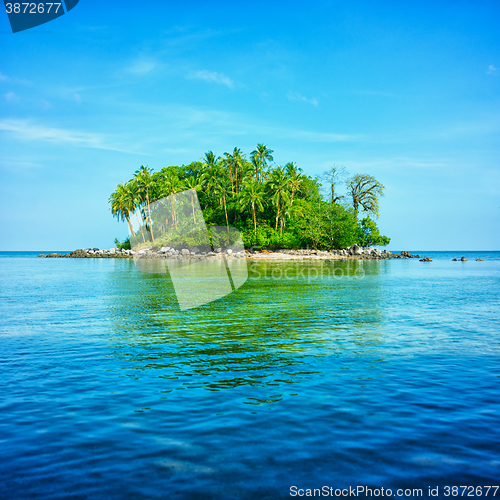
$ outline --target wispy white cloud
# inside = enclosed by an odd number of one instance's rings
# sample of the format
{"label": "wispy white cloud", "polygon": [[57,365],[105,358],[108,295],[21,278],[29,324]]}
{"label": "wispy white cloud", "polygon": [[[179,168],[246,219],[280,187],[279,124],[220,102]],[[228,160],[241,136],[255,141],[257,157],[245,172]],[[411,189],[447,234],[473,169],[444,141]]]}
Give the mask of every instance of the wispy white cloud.
{"label": "wispy white cloud", "polygon": [[134,154],[144,154],[112,144],[109,137],[103,134],[87,132],[51,127],[34,123],[30,120],[10,119],[0,120],[0,131],[4,131],[9,133],[17,139],[25,141],[38,141],[70,145],[95,149],[100,149],[116,151]]}
{"label": "wispy white cloud", "polygon": [[20,100],[19,96],[18,96],[13,92],[6,92],[8,93],[4,94],[4,97],[8,103],[19,102]]}
{"label": "wispy white cloud", "polygon": [[12,171],[20,171],[20,170],[24,171],[42,168],[41,164],[29,161],[15,160],[0,160],[0,169],[4,169]]}
{"label": "wispy white cloud", "polygon": [[220,84],[225,85],[232,89],[234,88],[234,84],[233,80],[221,73],[213,72],[206,70],[202,70],[195,72],[191,73],[187,78],[192,79],[198,79],[206,81]]}
{"label": "wispy white cloud", "polygon": [[[214,108],[178,105],[149,105],[142,103],[130,103],[126,104],[129,112],[140,113],[140,120],[145,120],[142,130],[147,130],[147,144],[156,151],[157,144],[164,145],[166,134],[171,138],[171,144],[176,144],[175,148],[186,148],[192,151],[194,142],[198,140],[209,148],[216,148],[215,144],[219,143],[222,137],[234,137],[243,138],[250,136],[258,138],[263,137],[269,137],[269,141],[292,138],[303,143],[367,142],[371,139],[363,134],[353,134],[330,130],[324,131],[308,130],[278,125],[274,126],[268,122],[241,113],[224,111]],[[153,129],[149,128],[151,123],[156,123],[156,118],[169,116],[167,124],[162,120],[162,126],[155,125]]]}
{"label": "wispy white cloud", "polygon": [[144,57],[137,59],[127,68],[128,72],[135,74],[146,74],[150,72],[158,66],[157,62],[153,59]]}
{"label": "wispy white cloud", "polygon": [[78,93],[74,93],[74,100],[75,100],[77,104],[81,104],[82,100],[80,95]]}
{"label": "wispy white cloud", "polygon": [[359,141],[363,139],[362,135],[347,134],[327,133],[311,131],[299,130],[283,130],[286,136],[312,142],[355,142]]}
{"label": "wispy white cloud", "polygon": [[24,79],[14,78],[8,76],[0,72],[0,82],[18,83],[23,84],[30,84],[33,83],[29,81]]}
{"label": "wispy white cloud", "polygon": [[287,98],[292,101],[299,101],[306,102],[315,106],[318,106],[318,101],[314,98],[309,99],[296,92],[291,91],[287,93]]}
{"label": "wispy white cloud", "polygon": [[493,65],[490,65],[487,71],[486,70],[486,74],[495,74],[496,70],[497,72],[499,68],[497,68]]}

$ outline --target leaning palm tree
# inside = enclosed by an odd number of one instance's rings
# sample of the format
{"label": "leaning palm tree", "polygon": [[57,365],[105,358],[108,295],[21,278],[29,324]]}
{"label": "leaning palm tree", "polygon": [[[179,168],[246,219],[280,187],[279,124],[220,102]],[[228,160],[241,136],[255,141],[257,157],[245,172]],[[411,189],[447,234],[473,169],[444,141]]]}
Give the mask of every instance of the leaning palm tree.
{"label": "leaning palm tree", "polygon": [[[142,204],[142,200],[136,180],[131,180],[126,183],[125,186],[128,198],[131,205],[131,211],[135,214],[141,233],[144,244],[146,241],[144,233],[143,226],[145,222],[143,215]],[[138,212],[141,213],[141,217],[143,224],[141,224],[141,220],[139,218]]]}
{"label": "leaning palm tree", "polygon": [[244,184],[240,199],[240,206],[244,209],[250,207],[251,209],[254,225],[254,234],[256,234],[257,223],[256,220],[256,210],[263,210],[265,202],[265,195],[264,190],[262,185],[255,180],[251,180]]}
{"label": "leaning palm tree", "polygon": [[148,167],[142,166],[135,172],[135,176],[134,176],[138,186],[140,194],[145,197],[147,213],[146,217],[147,223],[147,228],[149,229],[153,243],[154,243],[154,236],[151,217],[150,202],[150,195],[149,197],[150,190],[152,190],[154,186],[154,180],[152,174],[152,170]]}
{"label": "leaning palm tree", "polygon": [[138,243],[134,229],[130,218],[130,214],[134,209],[134,203],[132,198],[130,197],[126,187],[124,184],[118,184],[117,188],[114,193],[110,196],[109,201],[112,207],[110,207],[113,217],[117,217],[121,221],[126,220],[129,228],[130,233],[133,238]]}
{"label": "leaning palm tree", "polygon": [[255,150],[251,154],[253,160],[255,157],[256,174],[256,178],[259,182],[263,181],[265,168],[268,166],[267,161],[273,161],[273,155],[272,157],[273,150],[270,149],[265,145],[261,143],[257,144]]}

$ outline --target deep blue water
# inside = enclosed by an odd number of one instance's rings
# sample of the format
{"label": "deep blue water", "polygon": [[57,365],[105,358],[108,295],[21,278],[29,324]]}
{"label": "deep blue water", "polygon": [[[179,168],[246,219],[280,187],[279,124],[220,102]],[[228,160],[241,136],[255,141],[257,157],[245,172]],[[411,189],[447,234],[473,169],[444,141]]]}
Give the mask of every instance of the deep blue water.
{"label": "deep blue water", "polygon": [[[117,499],[203,499],[290,498],[290,487],[307,488],[369,486],[373,488],[422,488],[427,499],[428,487],[437,487],[443,499],[446,485],[500,485],[500,252],[417,252],[435,258],[430,264],[415,259],[331,264],[319,271],[315,263],[258,263],[251,270],[248,282],[231,295],[200,308],[179,312],[169,275],[140,274],[131,261],[100,259],[41,259],[33,252],[0,254],[0,498]],[[464,255],[469,262],[451,262],[451,258]]]}

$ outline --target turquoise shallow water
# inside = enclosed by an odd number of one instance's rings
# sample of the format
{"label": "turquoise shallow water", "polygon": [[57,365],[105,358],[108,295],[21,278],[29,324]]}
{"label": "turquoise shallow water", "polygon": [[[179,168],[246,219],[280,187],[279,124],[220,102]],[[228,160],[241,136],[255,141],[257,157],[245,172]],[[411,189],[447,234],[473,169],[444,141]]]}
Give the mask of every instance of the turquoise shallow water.
{"label": "turquoise shallow water", "polygon": [[[233,294],[196,309],[179,312],[169,275],[149,275],[138,272],[131,261],[96,259],[36,259],[33,253],[0,253],[0,498],[142,499],[151,498],[290,498],[290,487],[307,488],[365,486],[391,488],[419,488],[438,487],[442,498],[445,485],[488,485],[500,483],[500,252],[419,252],[435,259],[429,264],[414,259],[317,265],[310,263],[259,263],[250,268],[249,281]],[[466,254],[468,262],[450,262]]]}

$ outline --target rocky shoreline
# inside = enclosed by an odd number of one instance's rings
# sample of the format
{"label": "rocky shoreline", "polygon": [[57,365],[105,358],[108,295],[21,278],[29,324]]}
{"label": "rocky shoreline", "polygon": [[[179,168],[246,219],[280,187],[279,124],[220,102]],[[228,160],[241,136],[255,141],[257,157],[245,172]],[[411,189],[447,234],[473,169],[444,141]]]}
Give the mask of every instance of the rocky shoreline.
{"label": "rocky shoreline", "polygon": [[[168,247],[163,247],[159,249],[144,249],[137,251],[112,248],[108,250],[95,248],[79,249],[67,254],[52,253],[48,254],[39,254],[38,257],[53,258],[82,258],[147,259],[191,259],[195,260],[219,258],[223,257],[233,259],[243,258],[261,260],[325,260],[366,259],[401,259],[416,258],[420,259],[420,255],[413,255],[406,251],[397,254],[386,250],[382,251],[376,248],[354,246],[339,250],[287,249],[272,251],[260,251],[246,250],[237,252],[229,249],[218,248],[210,252],[202,252],[196,248],[189,249],[185,248],[176,249]],[[420,261],[433,261],[429,256]]]}

